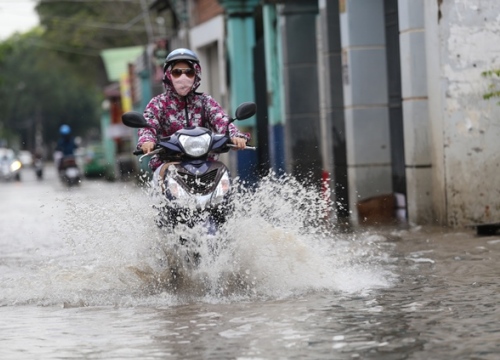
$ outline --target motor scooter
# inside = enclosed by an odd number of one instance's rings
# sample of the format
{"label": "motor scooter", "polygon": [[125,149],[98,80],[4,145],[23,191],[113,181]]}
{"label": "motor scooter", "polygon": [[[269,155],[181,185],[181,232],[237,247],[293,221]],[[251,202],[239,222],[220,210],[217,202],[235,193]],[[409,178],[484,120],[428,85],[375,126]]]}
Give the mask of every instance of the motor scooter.
{"label": "motor scooter", "polygon": [[58,168],[59,176],[62,182],[69,187],[79,185],[81,181],[81,173],[76,160],[75,156],[71,155],[66,155],[61,158]]}
{"label": "motor scooter", "polygon": [[[146,155],[158,155],[164,164],[159,171],[155,172],[152,182],[154,193],[160,198],[161,204],[157,206],[158,212],[156,223],[159,227],[168,228],[169,233],[178,231],[179,236],[175,251],[178,255],[179,248],[184,249],[183,255],[169,262],[177,264],[170,264],[172,272],[178,272],[180,267],[196,267],[200,262],[199,239],[188,237],[180,228],[191,229],[197,226],[205,230],[205,241],[217,233],[231,209],[230,199],[232,190],[232,180],[229,170],[224,163],[215,159],[216,155],[227,152],[234,146],[231,142],[228,128],[225,134],[217,134],[204,127],[188,127],[179,130],[171,136],[157,139],[154,150]],[[142,114],[138,112],[128,112],[122,115],[123,122],[126,126],[134,128],[144,128],[151,127],[146,121]],[[256,103],[247,102],[242,104],[236,109],[234,117],[229,119],[228,125],[234,121],[248,119],[256,113]],[[209,244],[213,255],[215,255],[220,244]],[[146,156],[140,149],[133,153],[141,156],[140,161]],[[245,149],[255,150],[255,147],[246,146]]]}

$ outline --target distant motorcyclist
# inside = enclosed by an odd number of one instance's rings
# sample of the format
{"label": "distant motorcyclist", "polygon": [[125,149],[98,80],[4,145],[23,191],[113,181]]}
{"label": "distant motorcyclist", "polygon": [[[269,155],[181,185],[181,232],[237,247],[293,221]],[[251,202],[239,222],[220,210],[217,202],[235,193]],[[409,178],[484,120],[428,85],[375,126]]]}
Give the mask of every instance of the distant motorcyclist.
{"label": "distant motorcyclist", "polygon": [[74,157],[75,152],[77,145],[71,133],[71,129],[69,125],[63,123],[59,129],[60,136],[57,143],[56,151],[54,155],[54,160],[56,163],[59,170],[61,169],[62,164],[61,160],[65,157]]}
{"label": "distant motorcyclist", "polygon": [[[194,126],[202,126],[220,134],[225,133],[228,126],[228,116],[217,101],[210,96],[196,91],[201,81],[201,68],[197,55],[189,49],[180,48],[171,52],[166,58],[163,69],[164,73],[163,81],[165,92],[154,97],[145,108],[144,116],[152,128],[144,128],[139,130],[139,136],[137,148],[147,154],[153,150],[157,140],[157,136],[166,137],[185,127]],[[235,125],[231,123],[229,127],[231,142],[239,149],[243,149],[251,135],[240,133]],[[156,155],[151,158],[149,165],[153,171],[159,168],[163,161]]]}

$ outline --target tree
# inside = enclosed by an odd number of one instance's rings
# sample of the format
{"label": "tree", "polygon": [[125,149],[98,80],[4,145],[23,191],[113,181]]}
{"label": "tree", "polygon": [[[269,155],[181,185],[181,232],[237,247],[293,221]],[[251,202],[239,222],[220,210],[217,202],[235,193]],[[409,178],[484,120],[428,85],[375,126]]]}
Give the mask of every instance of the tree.
{"label": "tree", "polygon": [[40,24],[45,28],[39,46],[56,51],[70,63],[77,68],[84,71],[87,78],[103,86],[107,83],[100,53],[102,49],[148,44],[148,38],[145,23],[147,13],[143,13],[142,0],[118,0],[112,1],[106,0],[84,1],[65,1],[41,0],[36,8],[40,18]]}
{"label": "tree", "polygon": [[0,80],[0,126],[2,130],[1,137],[8,138],[12,143],[16,136],[22,147],[33,148],[34,142],[35,128],[41,130],[46,143],[54,142],[58,135],[57,131],[60,123],[68,123],[75,129],[75,133],[84,135],[86,131],[99,125],[100,89],[74,72],[72,67],[66,61],[53,52],[33,45],[41,40],[39,31],[33,31],[22,36],[17,35],[0,45],[0,53],[2,53],[2,76]]}
{"label": "tree", "polygon": [[59,124],[63,122],[68,122],[77,133],[83,135],[92,128],[98,127],[103,87],[108,83],[100,53],[103,49],[148,44],[152,39],[153,33],[165,33],[150,26],[147,0],[40,0],[36,8],[40,18],[40,27],[24,35],[16,35],[0,44],[0,64],[2,68],[0,75],[0,138],[9,138],[18,137],[25,147],[29,147],[33,142],[35,125],[42,124],[44,139],[49,142],[54,140]]}

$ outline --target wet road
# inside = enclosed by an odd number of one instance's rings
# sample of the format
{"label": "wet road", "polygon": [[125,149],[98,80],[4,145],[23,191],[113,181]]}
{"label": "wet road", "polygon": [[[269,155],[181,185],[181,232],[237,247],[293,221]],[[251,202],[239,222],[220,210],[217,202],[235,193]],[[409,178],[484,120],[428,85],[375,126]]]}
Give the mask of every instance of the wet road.
{"label": "wet road", "polygon": [[[220,260],[194,274],[192,281],[176,292],[158,286],[162,264],[158,246],[167,235],[153,226],[154,212],[145,193],[132,183],[113,183],[84,180],[80,187],[68,189],[62,186],[49,167],[45,180],[37,181],[30,169],[24,169],[21,183],[0,183],[0,359],[394,359],[497,359],[500,352],[500,313],[499,308],[500,236],[476,237],[472,231],[446,231],[434,228],[390,229],[343,234],[333,233],[327,238],[295,226],[292,220],[298,209],[288,209],[275,198],[254,197],[255,210],[227,225],[235,236],[235,251],[230,258]],[[257,212],[278,202],[274,214],[292,221],[277,225],[268,217],[263,219]],[[228,279],[236,275],[240,282],[233,287]],[[204,287],[197,286],[200,277]]]}

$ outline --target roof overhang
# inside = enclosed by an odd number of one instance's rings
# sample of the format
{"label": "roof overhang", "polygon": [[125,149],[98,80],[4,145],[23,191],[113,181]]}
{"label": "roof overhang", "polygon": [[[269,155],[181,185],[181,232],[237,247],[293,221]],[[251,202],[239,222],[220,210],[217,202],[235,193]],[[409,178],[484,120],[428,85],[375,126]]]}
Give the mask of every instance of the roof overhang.
{"label": "roof overhang", "polygon": [[122,74],[128,72],[128,64],[134,62],[145,50],[145,46],[135,46],[131,47],[115,48],[106,49],[101,51],[101,56],[103,60],[106,71],[107,77],[110,82],[119,81]]}

